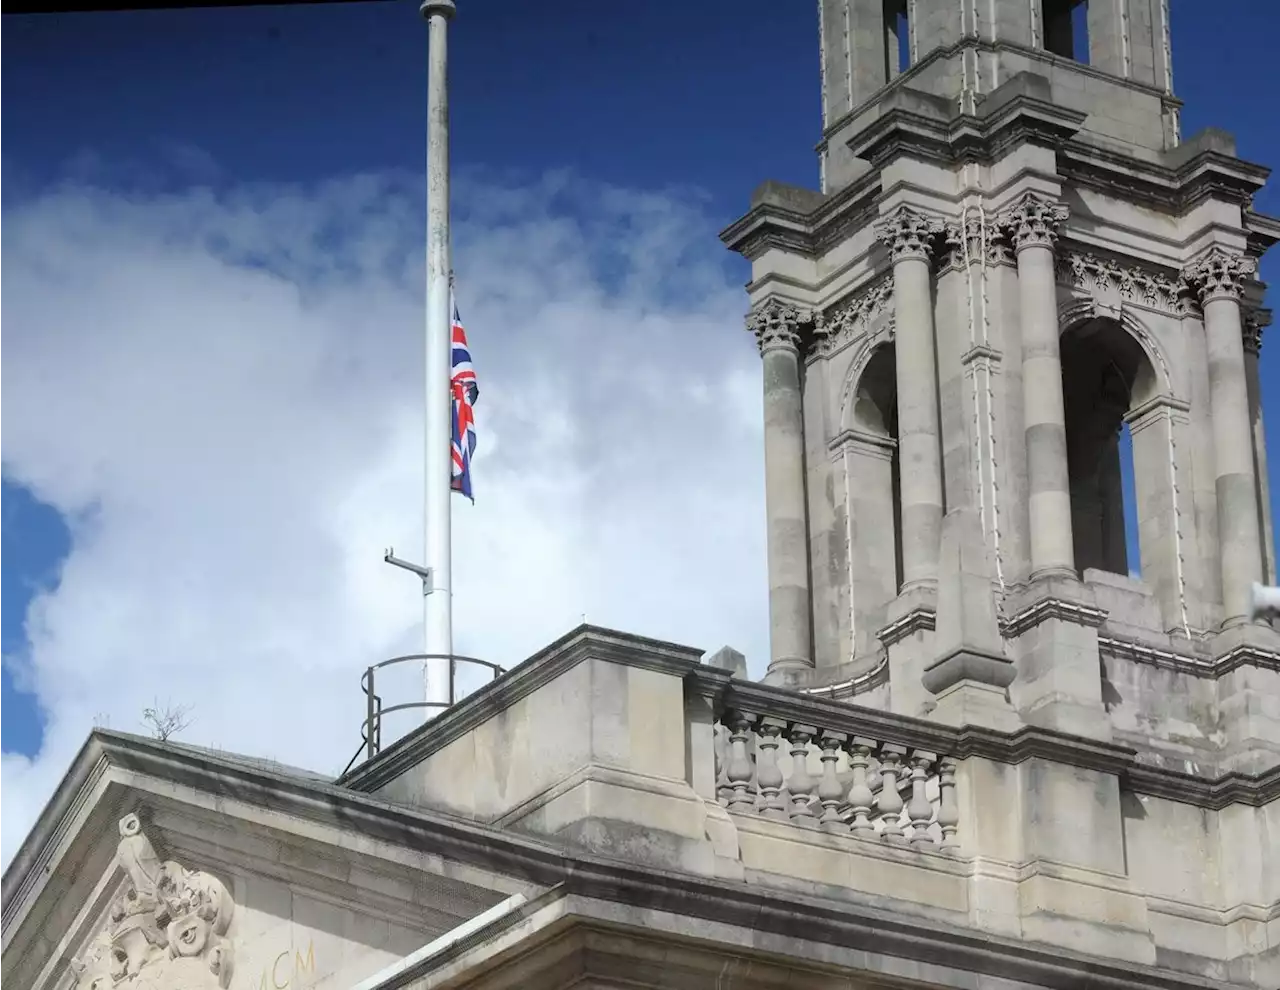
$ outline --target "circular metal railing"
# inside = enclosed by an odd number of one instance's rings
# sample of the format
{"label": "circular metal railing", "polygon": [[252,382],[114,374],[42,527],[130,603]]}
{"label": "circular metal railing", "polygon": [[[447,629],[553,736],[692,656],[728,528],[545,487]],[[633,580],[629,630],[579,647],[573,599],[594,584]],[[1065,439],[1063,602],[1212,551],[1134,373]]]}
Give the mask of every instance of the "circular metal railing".
{"label": "circular metal railing", "polygon": [[[416,709],[430,710],[435,709],[444,710],[453,706],[458,700],[456,693],[456,678],[458,665],[473,665],[489,669],[494,679],[506,673],[506,669],[493,662],[472,657],[450,654],[409,654],[382,661],[367,668],[361,678],[361,688],[366,697],[366,717],[361,724],[361,743],[344,770],[344,775],[351,770],[363,752],[366,759],[373,759],[382,749],[382,719],[391,713]],[[449,660],[448,700],[444,702],[409,702],[387,706],[376,692],[375,682],[376,672],[385,667],[408,662],[425,662],[432,660]]]}

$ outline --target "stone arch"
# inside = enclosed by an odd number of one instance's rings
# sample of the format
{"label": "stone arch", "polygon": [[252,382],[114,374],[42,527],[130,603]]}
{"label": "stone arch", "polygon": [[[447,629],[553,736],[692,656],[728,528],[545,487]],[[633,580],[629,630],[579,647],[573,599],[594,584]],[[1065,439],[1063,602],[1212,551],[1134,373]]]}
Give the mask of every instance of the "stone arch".
{"label": "stone arch", "polygon": [[842,385],[840,395],[840,421],[842,430],[857,429],[854,406],[856,397],[856,391],[862,381],[866,367],[878,349],[886,345],[893,345],[895,338],[895,325],[892,315],[869,330],[851,347],[852,355]]}
{"label": "stone arch", "polygon": [[[1167,627],[1186,626],[1185,582],[1180,561],[1182,553],[1174,419],[1186,406],[1174,396],[1169,364],[1157,340],[1128,308],[1099,306],[1094,300],[1079,300],[1060,309],[1060,349],[1075,562],[1079,572],[1094,569],[1124,575],[1137,571],[1160,600]],[[1127,526],[1121,472],[1122,447],[1131,443],[1135,493],[1133,510]],[[1138,559],[1130,559],[1129,542],[1137,543]]]}
{"label": "stone arch", "polygon": [[1122,305],[1117,307],[1101,305],[1093,298],[1069,300],[1059,307],[1060,338],[1081,324],[1093,320],[1107,320],[1117,325],[1132,338],[1145,354],[1152,377],[1142,383],[1142,401],[1156,400],[1160,396],[1173,398],[1175,393],[1169,361],[1161,345],[1130,307]]}
{"label": "stone arch", "polygon": [[902,582],[901,493],[897,446],[897,411],[896,358],[891,328],[882,327],[861,341],[843,390],[841,430],[833,447],[844,481],[843,505],[845,525],[850,641],[849,656],[865,655],[878,649],[875,632],[884,625],[887,606],[897,595]]}

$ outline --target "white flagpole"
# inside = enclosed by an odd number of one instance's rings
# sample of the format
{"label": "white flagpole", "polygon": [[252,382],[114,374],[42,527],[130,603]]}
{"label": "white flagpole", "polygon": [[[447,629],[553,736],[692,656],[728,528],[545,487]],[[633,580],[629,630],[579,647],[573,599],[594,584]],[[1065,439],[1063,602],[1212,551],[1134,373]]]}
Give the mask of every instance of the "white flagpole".
{"label": "white flagpole", "polygon": [[[424,653],[447,656],[452,654],[451,567],[451,481],[452,463],[451,346],[448,109],[447,86],[447,26],[456,9],[453,0],[422,0],[420,11],[428,23],[427,234],[425,402],[424,561],[432,576],[424,598]],[[449,704],[453,690],[450,660],[433,658],[425,662],[425,699],[428,703]],[[428,719],[441,710],[428,709]]]}

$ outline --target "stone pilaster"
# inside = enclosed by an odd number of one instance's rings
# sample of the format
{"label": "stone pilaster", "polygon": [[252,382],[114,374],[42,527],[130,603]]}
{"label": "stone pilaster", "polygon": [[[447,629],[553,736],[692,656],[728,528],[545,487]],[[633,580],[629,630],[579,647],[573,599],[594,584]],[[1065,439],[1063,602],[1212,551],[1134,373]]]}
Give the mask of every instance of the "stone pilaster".
{"label": "stone pilaster", "polygon": [[1017,262],[1023,352],[1022,375],[1029,502],[1031,576],[1075,576],[1070,493],[1054,264],[1054,249],[1058,226],[1068,218],[1066,205],[1029,193],[998,217],[998,224],[1013,244]]}
{"label": "stone pilaster", "polygon": [[1252,433],[1259,519],[1262,544],[1263,584],[1275,585],[1277,581],[1273,524],[1271,509],[1260,379],[1260,353],[1263,331],[1271,323],[1272,313],[1270,309],[1253,309],[1243,315],[1244,346],[1246,377],[1249,399],[1249,411]]}
{"label": "stone pilaster", "polygon": [[876,236],[888,246],[893,265],[893,290],[895,310],[895,352],[898,417],[898,448],[900,471],[902,548],[904,590],[936,582],[943,510],[943,500],[937,370],[930,260],[935,240],[943,231],[942,222],[901,206],[875,223]]}
{"label": "stone pilaster", "polygon": [[810,314],[786,302],[771,298],[750,313],[746,323],[757,339],[763,362],[767,535],[770,625],[770,659],[768,677],[773,683],[799,680],[812,665],[807,519],[806,513],[803,408],[800,376],[802,329],[813,320]]}
{"label": "stone pilaster", "polygon": [[1250,418],[1240,301],[1244,281],[1256,270],[1255,261],[1216,246],[1204,253],[1183,271],[1183,279],[1197,293],[1203,310],[1209,367],[1209,400],[1215,461],[1215,484],[1222,580],[1224,625],[1236,625],[1248,620],[1251,584],[1262,579],[1262,559],[1252,432]]}

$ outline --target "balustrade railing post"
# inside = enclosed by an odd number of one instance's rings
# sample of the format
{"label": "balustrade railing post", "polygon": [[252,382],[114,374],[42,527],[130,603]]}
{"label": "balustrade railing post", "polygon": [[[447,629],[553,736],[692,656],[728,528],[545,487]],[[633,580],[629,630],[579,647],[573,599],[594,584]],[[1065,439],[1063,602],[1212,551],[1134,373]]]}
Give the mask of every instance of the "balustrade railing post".
{"label": "balustrade railing post", "polygon": [[870,756],[876,745],[873,740],[861,737],[854,737],[849,744],[850,763],[852,778],[848,799],[853,816],[851,828],[854,835],[869,838],[874,837],[875,831],[874,826],[869,817],[874,806],[875,796],[868,782],[868,775],[870,764]]}
{"label": "balustrade railing post", "polygon": [[[715,752],[716,791],[719,802],[733,812],[750,812],[803,827],[924,850],[958,851],[957,759],[931,751],[757,713],[728,709],[719,719]],[[785,774],[777,752],[785,739],[789,745],[790,771]],[[810,747],[815,747],[821,773],[809,770]],[[841,753],[847,754],[848,775],[840,771]],[[932,791],[934,778],[937,782],[937,796]]]}
{"label": "balustrade railing post", "polygon": [[792,803],[790,814],[792,821],[804,827],[817,827],[818,822],[811,806],[811,798],[816,788],[817,782],[808,771],[807,763],[809,742],[817,733],[816,727],[793,722],[788,728],[788,738],[791,744],[791,776],[786,780]]}
{"label": "balustrade railing post", "polygon": [[731,811],[748,812],[755,810],[755,797],[748,792],[753,774],[753,767],[747,753],[746,744],[755,716],[739,711],[731,711],[727,713],[726,720],[730,730],[730,751],[726,775],[733,792],[728,806]]}
{"label": "balustrade railing post", "polygon": [[956,789],[956,760],[945,756],[939,763],[939,808],[937,819],[942,835],[941,848],[945,851],[953,851],[959,848],[957,837],[959,813]]}
{"label": "balustrade railing post", "polygon": [[933,816],[933,807],[926,795],[927,773],[937,760],[936,754],[920,750],[912,750],[910,755],[911,777],[911,797],[906,809],[911,825],[910,843],[916,848],[930,848],[935,844],[929,829]]}
{"label": "balustrade railing post", "polygon": [[757,723],[757,744],[758,756],[756,770],[760,799],[760,812],[767,817],[784,821],[788,819],[787,808],[780,794],[783,783],[783,776],[778,764],[777,757],[781,734],[786,729],[786,721],[764,716]]}
{"label": "balustrade railing post", "polygon": [[729,730],[722,720],[713,726],[713,749],[717,802],[723,806],[727,807],[732,799],[733,789],[728,776],[729,754],[730,744],[728,740]]}
{"label": "balustrade railing post", "polygon": [[820,824],[824,830],[839,833],[848,833],[849,825],[841,818],[841,808],[844,796],[844,789],[837,776],[837,762],[841,751],[850,739],[847,734],[823,729],[820,734],[820,743],[822,750],[823,773],[818,789],[818,796],[823,809]]}
{"label": "balustrade railing post", "polygon": [[895,844],[902,844],[905,840],[900,820],[904,804],[898,789],[898,777],[906,751],[905,747],[889,744],[880,747],[880,763],[881,783],[877,803],[877,808],[883,824],[882,838],[886,841]]}

